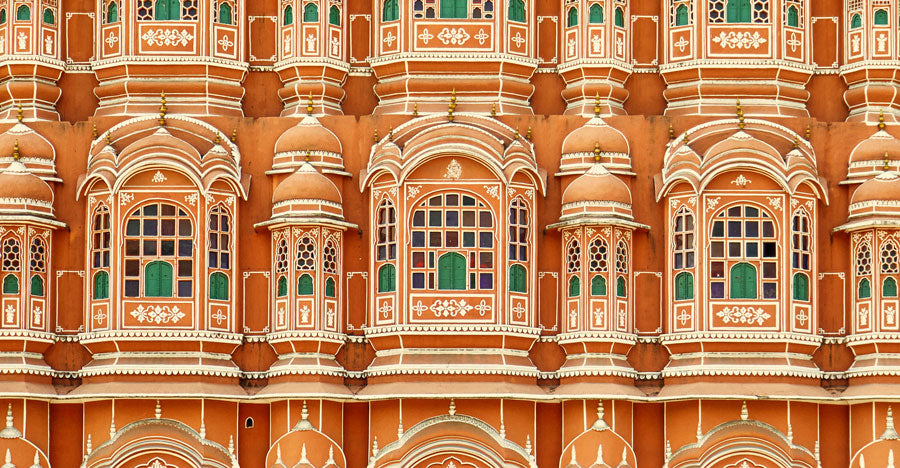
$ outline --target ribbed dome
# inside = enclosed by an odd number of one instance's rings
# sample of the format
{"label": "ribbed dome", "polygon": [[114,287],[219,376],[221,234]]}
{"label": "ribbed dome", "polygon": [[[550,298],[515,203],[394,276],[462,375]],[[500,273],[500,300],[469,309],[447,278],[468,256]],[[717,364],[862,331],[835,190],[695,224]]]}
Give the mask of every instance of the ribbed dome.
{"label": "ribbed dome", "polygon": [[858,187],[851,197],[850,205],[869,202],[893,202],[900,201],[900,175],[892,171],[885,171],[874,178],[867,181]]}
{"label": "ribbed dome", "polygon": [[298,170],[288,177],[277,186],[273,193],[273,203],[277,204],[281,202],[292,200],[323,200],[341,204],[341,194],[335,185],[326,177],[320,173],[310,163],[304,163]]}
{"label": "ribbed dome", "polygon": [[296,125],[292,127],[283,133],[276,142],[275,149],[276,155],[280,153],[315,151],[321,151],[333,153],[341,153],[341,144],[335,134],[321,124],[316,118],[308,116],[304,118]]}
{"label": "ribbed dome", "polygon": [[870,161],[883,161],[886,154],[889,159],[900,159],[900,140],[899,140],[882,129],[857,145],[852,151],[849,159],[850,163]]}
{"label": "ribbed dome", "polygon": [[38,177],[28,171],[24,164],[18,161],[13,161],[0,175],[0,199],[24,199],[35,200],[50,203],[53,201],[53,192],[50,186]]}
{"label": "ribbed dome", "polygon": [[588,172],[575,179],[565,190],[562,196],[563,205],[582,202],[613,202],[625,204],[630,206],[632,202],[630,191],[625,183],[605,169],[602,164],[594,164]]}
{"label": "ribbed dome", "polygon": [[587,153],[595,152],[595,148],[604,153],[612,153],[629,154],[629,149],[628,142],[622,133],[610,126],[604,121],[598,117],[591,119],[581,127],[575,130],[568,135],[563,142],[562,147],[562,154]]}

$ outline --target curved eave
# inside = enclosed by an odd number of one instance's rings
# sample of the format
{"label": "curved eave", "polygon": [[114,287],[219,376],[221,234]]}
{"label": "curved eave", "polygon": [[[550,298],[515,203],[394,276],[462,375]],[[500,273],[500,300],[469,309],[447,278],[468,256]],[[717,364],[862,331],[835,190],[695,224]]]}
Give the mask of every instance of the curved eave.
{"label": "curved eave", "polygon": [[61,228],[68,229],[68,225],[53,218],[17,212],[4,211],[0,210],[0,223],[23,223],[36,224],[54,229]]}
{"label": "curved eave", "polygon": [[615,226],[638,230],[650,230],[650,226],[624,219],[612,217],[600,216],[578,216],[563,220],[561,218],[559,222],[548,225],[545,229],[561,229],[571,227],[589,225],[594,225]]}
{"label": "curved eave", "polygon": [[337,219],[323,216],[319,217],[309,216],[286,216],[284,217],[277,217],[255,224],[253,228],[258,229],[268,228],[270,230],[274,230],[289,226],[304,225],[323,225],[333,227],[341,230],[354,229],[361,232],[360,228],[356,224],[345,221],[342,219]]}
{"label": "curved eave", "polygon": [[834,228],[831,232],[851,232],[865,229],[876,228],[900,228],[900,218],[866,218],[853,221],[850,221]]}

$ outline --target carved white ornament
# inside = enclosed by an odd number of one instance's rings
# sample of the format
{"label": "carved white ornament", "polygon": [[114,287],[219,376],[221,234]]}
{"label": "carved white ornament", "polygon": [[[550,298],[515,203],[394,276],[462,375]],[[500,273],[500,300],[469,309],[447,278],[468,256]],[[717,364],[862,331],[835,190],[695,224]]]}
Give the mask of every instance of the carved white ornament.
{"label": "carved white ornament", "polygon": [[170,323],[175,324],[186,316],[177,306],[171,306],[152,305],[145,308],[143,305],[139,305],[136,309],[131,312],[131,316],[135,318],[140,323],[148,323],[165,324]]}
{"label": "carved white ornament", "polygon": [[499,199],[499,187],[497,186],[485,185],[483,186],[486,192],[487,193],[492,197],[496,199]]}
{"label": "carved white ornament", "polygon": [[310,315],[311,311],[310,307],[308,305],[304,304],[300,309],[300,315],[301,323],[306,324],[310,323],[309,322]]}
{"label": "carved white ornament", "polygon": [[456,159],[452,159],[448,165],[445,173],[442,178],[455,180],[460,178],[462,174],[462,167]]}
{"label": "carved white ornament", "polygon": [[98,325],[102,325],[106,318],[107,318],[107,314],[101,309],[98,309],[94,315],[93,314],[92,318]]}
{"label": "carved white ornament", "polygon": [[462,45],[466,43],[471,36],[463,28],[452,28],[446,27],[436,36],[443,44]]}
{"label": "carved white ornament", "polygon": [[727,324],[730,323],[754,324],[761,325],[772,316],[761,308],[745,307],[736,307],[726,307],[715,314]]}
{"label": "carved white ornament", "polygon": [[731,183],[732,184],[742,188],[751,183],[752,181],[744,176],[743,174],[739,174]]}
{"label": "carved white ornament", "polygon": [[217,44],[221,46],[223,50],[223,51],[228,52],[231,47],[234,46],[234,42],[227,36],[223,36],[220,40],[217,41]]}
{"label": "carved white ornament", "polygon": [[104,40],[108,47],[111,48],[115,47],[115,46],[119,41],[119,39],[116,33],[111,31],[108,36]]}
{"label": "carved white ornament", "polygon": [[391,303],[385,302],[377,309],[377,313],[381,315],[385,319],[389,318],[394,309]]}
{"label": "carved white ornament", "polygon": [[148,30],[140,37],[149,45],[166,46],[186,46],[194,39],[193,35],[185,29],[179,30],[174,28],[170,29],[157,28]]}
{"label": "carved white ornament", "polygon": [[594,319],[594,325],[601,328],[605,326],[604,321],[605,316],[604,312],[602,308],[598,307],[592,311]]}
{"label": "carved white ornament", "polygon": [[681,311],[677,317],[676,317],[679,321],[681,323],[682,327],[686,325],[689,320],[691,319],[691,315],[688,313],[687,309],[681,309]]}
{"label": "carved white ornament", "polygon": [[715,42],[726,48],[735,49],[749,49],[751,48],[756,49],[768,41],[758,33],[760,32],[742,32],[730,31],[728,32],[720,32],[720,34],[712,39]]}
{"label": "carved white ornament", "polygon": [[126,192],[123,192],[119,194],[119,202],[121,206],[124,206],[131,202],[134,199],[134,195],[130,193]]}
{"label": "carved white ornament", "polygon": [[892,305],[886,307],[883,311],[884,318],[885,324],[891,326],[896,323],[897,311],[896,307]]}
{"label": "carved white ornament", "polygon": [[718,205],[720,201],[720,197],[716,197],[714,198],[707,198],[706,201],[706,211],[711,211],[715,209]]}
{"label": "carved white ornament", "polygon": [[8,323],[15,323],[16,313],[16,308],[11,304],[6,307],[5,311],[5,322]]}
{"label": "carved white ornament", "polygon": [[863,328],[867,328],[868,326],[869,311],[868,307],[861,307],[858,313],[859,326]]}
{"label": "carved white ornament", "polygon": [[[525,38],[521,36],[521,32],[517,31],[515,36],[513,36],[510,40],[515,43],[517,47],[521,47],[524,42],[526,42]],[[483,44],[482,40],[479,42]],[[480,36],[476,36],[477,39]]]}
{"label": "carved white ornament", "polygon": [[160,171],[156,171],[156,172],[152,178],[152,182],[157,183],[161,183],[166,181],[167,179],[164,174]]}
{"label": "carved white ornament", "polygon": [[192,193],[190,194],[185,196],[184,198],[187,203],[192,206],[195,206],[197,202],[199,199],[199,194],[197,193]]}
{"label": "carved white ornament", "polygon": [[526,308],[524,307],[523,303],[519,302],[514,305],[511,311],[515,314],[515,319],[518,320],[522,320],[525,312],[526,312]]}
{"label": "carved white ornament", "polygon": [[[428,309],[437,317],[463,317],[473,310],[477,311],[479,315],[484,316],[486,312],[490,310],[490,306],[486,304],[486,300],[482,300],[479,304],[473,306],[464,299],[457,300],[455,299],[449,299],[445,300],[436,300]],[[412,309],[416,311],[421,311],[424,306],[421,301],[417,301],[417,305]]]}
{"label": "carved white ornament", "polygon": [[32,313],[32,322],[34,326],[42,326],[42,318],[44,314],[43,309],[39,306],[33,308]]}
{"label": "carved white ornament", "polygon": [[678,47],[680,52],[684,52],[686,47],[690,44],[683,35],[678,41],[673,44],[677,47]]}
{"label": "carved white ornament", "polygon": [[[479,32],[473,37],[478,41],[480,45],[483,45],[488,38],[490,37],[483,29],[479,29]],[[525,40],[521,38],[520,34],[518,37],[523,41]],[[514,38],[510,40],[513,40],[515,43],[516,39]]]}
{"label": "carved white ornament", "polygon": [[407,199],[409,199],[413,198],[418,195],[422,187],[423,186],[419,185],[414,186],[410,185],[411,186],[407,186]]}
{"label": "carved white ornament", "polygon": [[766,197],[771,207],[776,210],[782,210],[782,199],[779,197]]}
{"label": "carved white ornament", "polygon": [[420,33],[417,37],[421,40],[423,44],[427,45],[428,44],[430,40],[434,38],[434,35],[430,33],[429,32],[427,28],[423,28],[422,33]]}
{"label": "carved white ornament", "polygon": [[227,316],[223,314],[221,310],[217,310],[215,314],[211,316],[212,318],[216,320],[216,324],[220,326],[221,326],[224,321],[227,320]]}

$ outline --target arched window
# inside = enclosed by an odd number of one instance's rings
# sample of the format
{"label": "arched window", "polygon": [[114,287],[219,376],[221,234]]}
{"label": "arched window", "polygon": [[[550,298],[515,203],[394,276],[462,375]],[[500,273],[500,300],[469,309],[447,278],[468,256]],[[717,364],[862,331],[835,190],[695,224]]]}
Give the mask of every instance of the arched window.
{"label": "arched window", "polygon": [[462,290],[466,289],[466,260],[464,256],[458,253],[451,252],[443,255],[438,259],[438,289],[443,290]]}
{"label": "arched window", "polygon": [[788,8],[787,13],[787,25],[790,27],[799,27],[799,15],[797,7],[792,5]]}
{"label": "arched window", "polygon": [[580,280],[577,276],[573,276],[569,281],[568,293],[569,297],[578,297],[580,294]]}
{"label": "arched window", "polygon": [[208,267],[214,269],[230,270],[230,214],[226,209],[220,206],[217,206],[210,211],[208,222]]}
{"label": "arched window", "polygon": [[508,18],[510,21],[525,22],[525,4],[523,0],[510,0],[508,11]]}
{"label": "arched window", "polygon": [[857,295],[858,299],[867,299],[871,298],[871,285],[869,280],[865,278],[859,281],[858,289],[858,293]]}
{"label": "arched window", "polygon": [[[745,263],[752,266],[754,282],[758,279],[757,272],[761,272],[762,282],[762,299],[778,299],[778,251],[774,219],[762,209],[751,205],[734,205],[719,212],[713,219],[709,254],[710,262],[710,296],[714,299],[725,298],[726,274],[729,274],[729,281],[733,280],[731,273],[734,265]],[[728,288],[744,296],[752,290],[745,284],[749,279],[747,268],[743,267],[737,273],[746,273],[741,276],[742,286]],[[757,297],[759,285],[752,287],[753,298]]]}
{"label": "arched window", "polygon": [[793,277],[792,285],[793,297],[794,300],[805,301],[809,300],[808,282],[809,283],[808,277],[802,273],[795,273]]}
{"label": "arched window", "polygon": [[6,9],[0,9],[0,24],[5,24],[7,21],[7,13]]}
{"label": "arched window", "polygon": [[19,286],[18,277],[13,274],[8,274],[4,277],[3,284],[3,294],[19,294]]}
{"label": "arched window", "polygon": [[329,240],[325,244],[323,251],[323,270],[325,273],[336,274],[338,273],[338,254],[336,246],[333,242]]}
{"label": "arched window", "polygon": [[[182,298],[191,297],[193,293],[194,259],[194,244],[193,229],[190,217],[186,211],[171,204],[163,203],[150,203],[134,210],[126,221],[124,253],[125,261],[125,287],[124,296],[129,297],[141,297],[141,283],[145,286],[144,297],[172,297],[173,269],[177,278],[177,296]],[[152,264],[156,264],[152,269],[147,267]],[[148,278],[152,274],[155,278]],[[152,289],[146,289],[152,285]]]}
{"label": "arched window", "polygon": [[[628,274],[628,250],[624,240],[620,240],[616,246],[615,269],[617,274]],[[618,276],[616,280],[616,295],[619,297],[627,297],[627,288],[624,276]]]}
{"label": "arched window", "polygon": [[46,24],[53,25],[55,21],[54,16],[54,14],[52,10],[48,8],[46,8],[43,13],[43,22]]}
{"label": "arched window", "polygon": [[297,242],[296,249],[296,269],[298,273],[305,272],[314,272],[316,265],[316,249],[315,240],[309,235],[301,237]]}
{"label": "arched window", "polygon": [[852,15],[851,20],[851,28],[854,29],[860,28],[862,25],[861,15],[857,13],[857,14]]}
{"label": "arched window", "polygon": [[43,279],[38,275],[33,275],[31,279],[30,286],[30,295],[37,297],[42,297],[44,294],[44,284]]}
{"label": "arched window", "polygon": [[[113,23],[118,22],[118,4],[115,2],[110,2],[107,8],[107,23]],[[5,17],[5,11],[3,15]]]}
{"label": "arched window", "polygon": [[154,11],[154,20],[181,20],[181,5],[179,0],[156,0]]}
{"label": "arched window", "polygon": [[396,267],[392,264],[385,264],[379,268],[378,275],[378,293],[393,292],[396,290]]}
{"label": "arched window", "polygon": [[689,272],[682,272],[675,276],[675,300],[689,300],[694,298],[694,286],[693,275]]}
{"label": "arched window", "polygon": [[726,22],[731,23],[749,23],[751,20],[751,9],[750,0],[727,0],[726,9]]}
{"label": "arched window", "polygon": [[673,266],[675,270],[694,268],[695,264],[695,260],[694,241],[695,237],[694,228],[694,215],[688,208],[682,207],[675,215],[674,219],[673,240]]}
{"label": "arched window", "polygon": [[625,23],[624,16],[624,11],[621,7],[617,7],[614,12],[614,22],[615,26],[620,27],[624,27]]}
{"label": "arched window", "polygon": [[569,27],[578,26],[578,9],[573,7],[568,10],[567,21],[566,25]]}
{"label": "arched window", "polygon": [[399,13],[398,0],[385,0],[383,5],[382,16],[382,21],[384,22],[395,21],[399,19]]}
{"label": "arched window", "polygon": [[683,4],[676,7],[675,22],[675,26],[683,26],[688,25],[689,21],[689,11],[687,6]]}
{"label": "arched window", "polygon": [[897,297],[897,282],[893,277],[889,277],[884,280],[882,288],[882,297]]}
{"label": "arched window", "polygon": [[607,285],[606,278],[603,276],[598,274],[591,277],[591,296],[607,296]]}
{"label": "arched window", "polygon": [[110,226],[110,213],[108,207],[104,205],[100,205],[95,211],[93,218],[92,229],[91,252],[91,264],[92,268],[108,268],[110,265],[110,243],[111,239]]}
{"label": "arched window", "polygon": [[327,278],[325,282],[325,297],[330,298],[336,297],[335,282],[334,278]]}
{"label": "arched window", "polygon": [[887,241],[882,246],[880,254],[880,270],[883,275],[900,273],[900,259],[898,259],[898,251],[896,245],[891,241]]}
{"label": "arched window", "polygon": [[738,263],[731,268],[729,277],[730,289],[730,299],[757,299],[757,277],[756,268],[752,265],[748,263]]}
{"label": "arched window", "polygon": [[412,216],[411,247],[412,289],[441,289],[436,286],[435,280],[437,256],[447,250],[457,252],[468,261],[468,290],[489,290],[494,288],[494,227],[493,216],[487,204],[473,196],[453,192],[449,192],[424,198],[414,209]]}
{"label": "arched window", "polygon": [[303,16],[303,23],[313,22],[317,22],[319,18],[318,15],[318,6],[314,3],[306,3],[304,7]]}
{"label": "arched window", "polygon": [[879,9],[875,11],[873,21],[875,25],[888,25],[888,13],[886,9]]}
{"label": "arched window", "polygon": [[521,265],[511,265],[509,271],[509,288],[510,292],[525,293],[527,292],[527,277],[525,268]]}
{"label": "arched window", "polygon": [[287,5],[283,11],[283,25],[286,26],[292,25],[294,20],[293,15],[293,9],[291,5]]}
{"label": "arched window", "polygon": [[391,261],[396,259],[397,251],[396,212],[393,203],[389,200],[385,199],[381,203],[376,211],[376,261]]}
{"label": "arched window", "polygon": [[222,24],[232,24],[232,9],[231,5],[225,2],[219,3],[218,14],[218,22]]}
{"label": "arched window", "polygon": [[144,297],[173,297],[173,269],[171,264],[165,261],[154,261],[149,263],[145,266],[144,281]]}
{"label": "arched window", "polygon": [[209,289],[210,287],[209,298],[213,300],[228,300],[229,295],[228,290],[228,278],[223,272],[215,272],[210,275]]}
{"label": "arched window", "polygon": [[93,289],[92,298],[95,300],[109,299],[109,274],[105,271],[99,271],[94,275],[93,284]]}
{"label": "arched window", "polygon": [[287,278],[284,276],[279,276],[277,283],[277,294],[276,292],[277,297],[283,297],[287,296]]}
{"label": "arched window", "polygon": [[616,281],[616,297],[623,298],[627,297],[627,290],[625,277],[619,276]]}
{"label": "arched window", "polygon": [[792,231],[791,248],[792,268],[806,271],[810,271],[811,246],[810,243],[810,222],[809,217],[802,211],[794,215],[792,219]]}
{"label": "arched window", "polygon": [[515,198],[510,205],[508,222],[509,236],[508,248],[509,260],[514,261],[527,262],[529,257],[528,252],[528,238],[529,218],[526,203],[520,198]]}
{"label": "arched window", "polygon": [[[31,243],[29,255],[30,272],[46,273],[47,269],[46,264],[47,250],[44,241],[38,238],[34,238]],[[31,295],[40,297],[44,295],[44,281],[41,275],[34,274],[31,279],[31,285],[30,289]]]}
{"label": "arched window", "polygon": [[26,5],[21,5],[17,8],[16,15],[16,21],[30,21],[31,17],[30,8]]}
{"label": "arched window", "polygon": [[467,0],[440,0],[440,18],[467,18]]}
{"label": "arched window", "polygon": [[595,3],[590,6],[589,13],[589,23],[594,24],[600,24],[604,22],[604,13],[602,5],[598,3]]}
{"label": "arched window", "polygon": [[862,243],[857,247],[856,262],[856,274],[859,276],[864,276],[872,273],[872,252],[868,243]]}
{"label": "arched window", "polygon": [[301,296],[308,296],[314,294],[314,286],[313,277],[309,274],[302,274],[298,279],[297,290],[297,294]]}
{"label": "arched window", "polygon": [[341,22],[341,16],[340,9],[336,5],[332,5],[329,9],[329,24],[337,26],[340,26]]}

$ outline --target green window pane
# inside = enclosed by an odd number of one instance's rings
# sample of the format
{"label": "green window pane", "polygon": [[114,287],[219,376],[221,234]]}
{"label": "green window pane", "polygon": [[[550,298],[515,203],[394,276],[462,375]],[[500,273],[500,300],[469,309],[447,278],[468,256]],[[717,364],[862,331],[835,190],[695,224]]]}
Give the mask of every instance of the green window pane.
{"label": "green window pane", "polygon": [[880,9],[875,11],[874,18],[874,25],[888,25],[888,15],[887,10]]}
{"label": "green window pane", "polygon": [[730,274],[730,297],[733,299],[757,299],[757,276],[756,269],[751,265],[747,263],[741,263],[732,267]]}
{"label": "green window pane", "polygon": [[38,275],[34,275],[31,279],[30,290],[30,295],[40,297],[44,295],[44,283],[42,278]]}
{"label": "green window pane", "polygon": [[614,17],[615,26],[620,27],[624,27],[625,20],[624,19],[624,11],[620,8],[616,8],[614,13],[615,19]]}
{"label": "green window pane", "polygon": [[291,5],[289,5],[284,9],[283,18],[283,25],[285,26],[292,25],[293,23],[293,9]]}
{"label": "green window pane", "polygon": [[385,264],[379,269],[378,278],[378,292],[393,292],[396,288],[396,267],[392,264]]}
{"label": "green window pane", "polygon": [[312,295],[314,292],[313,277],[309,274],[302,274],[298,280],[297,291],[299,295]]}
{"label": "green window pane", "polygon": [[572,8],[568,10],[567,23],[567,27],[577,26],[578,22],[578,11],[576,8]]}
{"label": "green window pane", "polygon": [[51,9],[48,8],[44,10],[43,17],[43,22],[50,25],[54,24],[54,15]]}
{"label": "green window pane", "polygon": [[3,284],[3,294],[18,294],[19,290],[19,286],[18,277],[12,274],[8,274],[8,275],[4,277]]}
{"label": "green window pane", "polygon": [[891,277],[889,277],[884,280],[882,290],[882,297],[897,297],[897,283],[895,279]]}
{"label": "green window pane", "polygon": [[509,4],[508,11],[508,19],[512,21],[523,22],[525,21],[525,6],[523,0],[511,0]]}
{"label": "green window pane", "polygon": [[438,289],[445,290],[462,290],[466,289],[466,259],[463,255],[456,253],[448,253],[441,256],[438,260]]}
{"label": "green window pane", "polygon": [[318,6],[313,3],[307,3],[304,8],[303,22],[318,22]]}
{"label": "green window pane", "polygon": [[333,278],[328,278],[325,282],[325,297],[332,298],[336,297],[335,282]]}
{"label": "green window pane", "polygon": [[577,276],[573,276],[569,281],[569,289],[568,293],[569,297],[576,297],[580,295],[580,280]]}
{"label": "green window pane", "polygon": [[329,22],[331,25],[340,26],[341,22],[340,16],[340,11],[338,7],[334,5],[332,5],[329,10]]}
{"label": "green window pane", "polygon": [[509,272],[510,291],[513,292],[523,293],[527,292],[526,269],[520,265],[511,265]]}
{"label": "green window pane", "polygon": [[858,288],[858,299],[867,299],[871,297],[871,285],[868,279],[863,278],[860,282]]}
{"label": "green window pane", "polygon": [[467,0],[440,0],[440,18],[467,18]]}
{"label": "green window pane", "polygon": [[145,268],[145,276],[144,280],[145,290],[145,297],[172,297],[173,285],[173,268],[171,264],[163,261],[156,261],[148,264]]}
{"label": "green window pane", "polygon": [[624,277],[621,276],[616,279],[616,293],[617,297],[621,297],[622,298],[627,297],[626,283]]}
{"label": "green window pane", "polygon": [[861,21],[861,16],[858,14],[854,14],[851,19],[851,28],[858,28],[862,26]]}
{"label": "green window pane", "polygon": [[789,27],[799,27],[799,22],[798,11],[796,7],[792,6],[788,10],[787,22]]}
{"label": "green window pane", "polygon": [[215,272],[210,277],[210,299],[219,300],[228,300],[228,279],[226,275],[220,272]]}
{"label": "green window pane", "polygon": [[676,10],[676,17],[675,26],[683,26],[688,24],[689,20],[689,15],[688,6],[681,4]]}
{"label": "green window pane", "polygon": [[591,296],[607,296],[607,287],[606,280],[603,276],[598,274],[594,276],[591,280]]}
{"label": "green window pane", "polygon": [[278,280],[277,285],[277,297],[285,297],[287,294],[287,280],[285,276],[281,276]]}
{"label": "green window pane", "polygon": [[224,24],[232,24],[232,10],[231,6],[227,3],[222,2],[219,7],[219,11],[218,22]]}
{"label": "green window pane", "polygon": [[382,21],[395,21],[399,19],[399,13],[398,0],[386,0],[384,3],[382,18]]}
{"label": "green window pane", "polygon": [[[118,8],[117,3],[113,2],[108,5],[107,18],[108,23],[114,23],[118,21]],[[0,15],[5,23],[5,9]]]}
{"label": "green window pane", "polygon": [[30,8],[26,5],[20,5],[17,10],[16,19],[19,21],[30,21]]}
{"label": "green window pane", "polygon": [[728,0],[726,7],[726,21],[729,23],[750,23],[751,11],[750,0]]}
{"label": "green window pane", "polygon": [[792,291],[793,289],[793,299],[796,300],[809,301],[808,283],[808,279],[805,275],[800,273],[796,273],[793,278]]}
{"label": "green window pane", "polygon": [[693,299],[694,295],[693,274],[686,272],[682,272],[675,277],[675,300],[686,300]]}
{"label": "green window pane", "polygon": [[109,299],[109,276],[107,272],[101,271],[96,274],[94,278],[93,293],[93,299],[99,300],[102,299]]}
{"label": "green window pane", "polygon": [[2,9],[1,11],[0,9],[0,24],[5,24],[7,20],[7,14],[6,9]]}
{"label": "green window pane", "polygon": [[592,24],[598,24],[603,23],[604,19],[603,7],[599,4],[596,3],[590,6],[589,13],[589,22]]}

